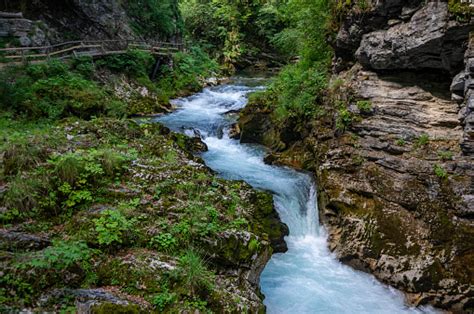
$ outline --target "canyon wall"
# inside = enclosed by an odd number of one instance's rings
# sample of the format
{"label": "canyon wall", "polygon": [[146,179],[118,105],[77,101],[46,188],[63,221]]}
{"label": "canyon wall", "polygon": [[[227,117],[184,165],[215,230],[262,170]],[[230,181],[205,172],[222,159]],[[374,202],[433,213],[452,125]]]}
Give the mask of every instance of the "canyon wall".
{"label": "canyon wall", "polygon": [[288,165],[313,171],[318,179],[320,217],[328,231],[330,249],[334,251],[340,260],[358,269],[372,273],[379,279],[405,292],[409,301],[414,305],[429,304],[456,312],[466,312],[474,310],[474,152],[473,148],[474,100],[472,77],[474,41],[469,40],[473,25],[467,16],[453,11],[450,3],[434,1],[373,1],[363,10],[355,5],[345,14],[333,44],[334,51],[333,74],[325,97],[324,114],[312,119],[293,119],[283,125],[274,124],[269,109],[257,103],[249,105],[241,115],[240,125],[242,141],[263,143],[274,149],[267,158],[268,162]]}

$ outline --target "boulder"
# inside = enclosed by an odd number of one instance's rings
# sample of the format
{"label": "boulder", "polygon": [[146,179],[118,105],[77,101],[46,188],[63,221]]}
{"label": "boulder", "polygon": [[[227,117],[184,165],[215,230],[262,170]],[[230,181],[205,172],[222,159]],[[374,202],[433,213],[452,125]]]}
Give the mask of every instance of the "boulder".
{"label": "boulder", "polygon": [[5,250],[11,251],[22,250],[39,250],[44,248],[50,245],[50,240],[46,237],[34,235],[22,232],[18,232],[5,230],[0,230],[0,249]]}
{"label": "boulder", "polygon": [[355,54],[356,59],[365,67],[377,70],[416,69],[431,68],[451,72],[456,71],[462,63],[464,48],[458,43],[468,39],[469,33],[473,29],[473,25],[461,25],[449,20],[448,4],[444,2],[428,2],[419,10],[415,12],[409,21],[396,25],[385,30],[378,30],[364,35],[358,49]]}

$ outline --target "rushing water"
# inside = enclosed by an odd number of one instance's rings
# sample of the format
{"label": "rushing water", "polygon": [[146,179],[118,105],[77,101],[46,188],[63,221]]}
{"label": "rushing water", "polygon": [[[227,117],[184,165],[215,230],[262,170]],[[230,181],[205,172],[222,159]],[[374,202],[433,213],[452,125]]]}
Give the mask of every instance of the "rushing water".
{"label": "rushing water", "polygon": [[236,119],[229,111],[241,109],[246,105],[248,93],[261,88],[255,79],[237,79],[231,84],[205,89],[201,92],[190,97],[175,100],[174,104],[178,107],[177,111],[157,119],[175,131],[201,135],[209,150],[202,156],[208,166],[216,171],[223,177],[229,179],[244,180],[256,188],[271,191],[274,195],[274,202],[282,220],[289,226],[290,234],[286,239],[289,249],[286,253],[273,255],[261,276],[261,288],[266,297],[264,301],[269,313],[413,313],[432,312],[432,310],[410,308],[404,305],[403,297],[401,293],[376,281],[373,276],[354,270],[340,263],[327,249],[326,236],[323,228],[319,226],[315,189],[313,181],[309,175],[286,168],[267,165],[263,161],[264,149],[257,145],[242,144],[228,137],[227,130]]}

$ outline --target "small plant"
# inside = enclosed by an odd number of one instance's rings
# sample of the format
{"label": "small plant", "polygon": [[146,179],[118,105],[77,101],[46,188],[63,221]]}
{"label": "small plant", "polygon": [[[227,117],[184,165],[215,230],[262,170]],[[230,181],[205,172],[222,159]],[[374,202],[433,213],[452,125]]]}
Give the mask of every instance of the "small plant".
{"label": "small plant", "polygon": [[101,217],[95,220],[94,218],[95,230],[98,234],[98,243],[101,245],[109,245],[113,243],[122,243],[124,239],[122,239],[125,232],[129,231],[133,224],[133,222],[128,220],[125,216],[118,211],[114,210],[106,210],[101,213]]}
{"label": "small plant", "polygon": [[215,275],[210,271],[207,268],[204,261],[198,253],[191,249],[188,249],[180,259],[179,258],[178,266],[174,272],[174,276],[183,284],[183,286],[189,289],[190,295],[192,297],[196,296],[199,292],[203,291],[207,292],[212,288]]}
{"label": "small plant", "polygon": [[438,151],[438,157],[442,159],[443,161],[452,160],[453,158],[453,153],[450,151]]}
{"label": "small plant", "polygon": [[25,264],[20,265],[20,268],[32,267],[46,269],[54,269],[60,271],[68,268],[74,265],[82,266],[87,269],[90,265],[90,260],[95,251],[89,248],[85,242],[77,242],[55,241],[52,246],[45,249],[39,256],[35,257]]}
{"label": "small plant", "polygon": [[22,213],[26,213],[34,208],[38,203],[38,192],[41,182],[34,179],[25,178],[19,175],[10,182],[9,187],[7,191],[4,196],[4,204],[9,211],[13,211],[18,214]]}
{"label": "small plant", "polygon": [[434,167],[434,171],[435,175],[442,179],[444,179],[448,177],[447,171],[441,166],[437,164],[435,164]]}
{"label": "small plant", "polygon": [[166,252],[168,252],[172,251],[177,247],[178,243],[177,239],[171,234],[169,233],[163,233],[153,237],[150,241],[151,246]]}
{"label": "small plant", "polygon": [[338,111],[338,113],[336,123],[336,129],[344,131],[353,121],[351,112],[346,108],[345,107],[341,107]]}
{"label": "small plant", "polygon": [[370,113],[372,110],[372,105],[371,101],[365,100],[359,100],[361,101],[357,101],[356,104],[357,107],[361,113]]}
{"label": "small plant", "polygon": [[160,311],[163,312],[167,306],[171,305],[172,304],[176,301],[176,294],[174,293],[170,293],[167,288],[164,291],[154,296],[151,303]]}
{"label": "small plant", "polygon": [[401,146],[405,146],[406,144],[406,140],[402,138],[400,138],[396,141],[396,145]]}
{"label": "small plant", "polygon": [[430,139],[428,135],[429,134],[423,134],[419,136],[416,141],[415,144],[416,147],[421,147],[427,145],[429,143]]}

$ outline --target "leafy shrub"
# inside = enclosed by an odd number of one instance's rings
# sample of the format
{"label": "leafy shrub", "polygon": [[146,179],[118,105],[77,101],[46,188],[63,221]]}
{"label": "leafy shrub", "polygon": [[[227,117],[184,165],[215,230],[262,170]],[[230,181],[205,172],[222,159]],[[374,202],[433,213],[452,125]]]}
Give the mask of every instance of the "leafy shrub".
{"label": "leafy shrub", "polygon": [[150,53],[137,50],[130,50],[123,54],[119,54],[106,56],[96,61],[97,66],[106,68],[114,72],[119,73],[125,73],[133,77],[147,77],[149,70],[152,67],[154,60],[153,56]]}
{"label": "leafy shrub", "polygon": [[160,293],[153,297],[152,302],[152,303],[160,312],[164,311],[167,306],[173,304],[176,300],[177,297],[175,293],[171,293],[166,290],[164,292]]}
{"label": "leafy shrub", "polygon": [[436,176],[442,179],[444,179],[448,177],[447,171],[441,166],[437,164],[435,164],[433,169]]}
{"label": "leafy shrub", "polygon": [[109,101],[116,100],[113,96],[109,95],[106,90],[90,79],[93,69],[93,63],[81,59],[73,61],[71,65],[55,60],[45,63],[30,65],[23,67],[11,67],[0,72],[0,105],[3,109],[11,111],[19,115],[23,115],[30,119],[48,118],[53,120],[70,116],[76,116],[87,119],[93,116],[106,114],[108,110],[107,105]]}
{"label": "leafy shrub", "polygon": [[101,213],[101,217],[94,219],[95,231],[99,234],[97,239],[99,244],[108,246],[114,243],[122,243],[123,241],[124,234],[131,229],[133,222],[129,220],[118,211],[114,210],[106,210]]}
{"label": "leafy shrub", "polygon": [[21,266],[22,268],[30,267],[46,269],[64,270],[74,265],[89,267],[91,258],[95,251],[89,248],[85,242],[76,242],[54,241],[52,246],[49,247],[42,251],[40,255],[35,257],[25,264]]}
{"label": "leafy shrub", "polygon": [[171,234],[169,233],[162,233],[156,236],[155,236],[151,239],[150,244],[151,246],[156,248],[165,252],[170,252],[174,250],[177,247],[178,243],[177,239]]}
{"label": "leafy shrub", "polygon": [[132,26],[136,33],[141,36],[154,37],[159,34],[167,38],[174,36],[182,31],[183,27],[183,24],[178,6],[178,0],[126,0],[127,13],[133,20]]}
{"label": "leafy shrub", "polygon": [[200,48],[195,46],[190,48],[187,53],[180,52],[173,55],[173,66],[172,68],[165,66],[161,71],[161,78],[157,83],[157,87],[165,96],[163,100],[166,101],[171,97],[175,96],[177,92],[187,89],[193,91],[201,88],[201,82],[202,78],[209,76],[218,71],[218,67],[217,63],[209,58],[209,56]]}
{"label": "leafy shrub", "polygon": [[[277,120],[282,121],[288,118],[301,117],[312,117],[321,111],[318,106],[322,101],[322,94],[327,84],[327,73],[317,67],[306,68],[303,64],[299,64],[285,67],[281,72],[277,78],[271,85],[269,89],[269,93],[274,94],[276,103],[275,114]],[[270,99],[273,96],[269,95]]]}

